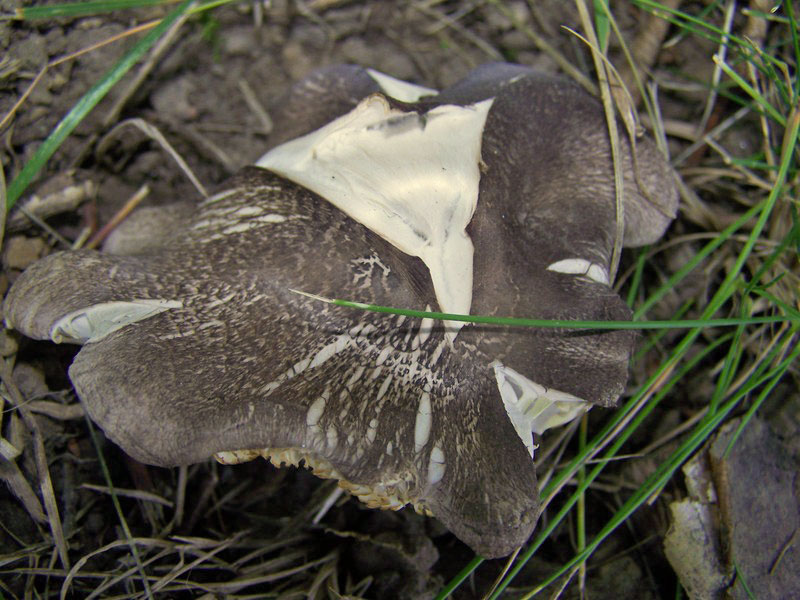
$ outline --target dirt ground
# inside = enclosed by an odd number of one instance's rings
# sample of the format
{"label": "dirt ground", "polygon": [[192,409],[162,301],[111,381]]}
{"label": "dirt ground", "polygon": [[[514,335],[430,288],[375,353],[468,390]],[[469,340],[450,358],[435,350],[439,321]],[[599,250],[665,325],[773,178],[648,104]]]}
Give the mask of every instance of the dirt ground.
{"label": "dirt ground", "polygon": [[[346,496],[337,499],[317,524],[313,518],[335,491],[335,484],[298,469],[276,469],[262,460],[228,467],[209,461],[179,471],[146,466],[129,458],[85,419],[65,372],[78,348],[35,342],[5,331],[2,352],[14,365],[14,379],[27,401],[40,403],[35,410],[36,434],[5,404],[1,436],[23,450],[12,469],[3,462],[5,486],[0,486],[0,597],[27,598],[57,596],[65,580],[38,491],[35,445],[42,441],[72,564],[82,561],[65,597],[140,597],[143,586],[126,536],[134,537],[154,587],[165,574],[175,575],[154,598],[364,597],[369,598],[431,598],[470,561],[474,554],[436,521],[405,509],[397,513],[370,510]],[[1,292],[33,261],[105,225],[144,184],[149,188],[143,206],[199,197],[193,184],[159,144],[133,126],[113,127],[126,119],[138,118],[159,130],[209,190],[261,155],[268,143],[272,112],[289,85],[320,65],[358,63],[405,80],[443,89],[476,66],[495,59],[518,62],[552,73],[564,72],[542,41],[594,82],[591,54],[570,30],[582,30],[574,3],[557,0],[501,2],[511,17],[492,2],[276,0],[269,2],[239,2],[190,18],[144,77],[131,88],[137,68],[109,93],[56,153],[22,199],[72,191],[63,211],[46,217],[48,232],[12,212],[4,241]],[[663,540],[670,523],[668,503],[687,494],[677,479],[600,546],[589,562],[584,589],[590,598],[677,598],[678,578],[664,555]],[[611,2],[622,35],[641,52],[646,79],[658,82],[661,118],[670,123],[697,124],[708,92],[699,82],[712,81],[715,44],[698,36],[681,36],[629,2]],[[165,14],[167,9],[156,7],[88,17],[38,21],[0,21],[0,115],[7,115],[46,63],[109,39]],[[2,166],[8,183],[77,100],[140,38],[134,34],[51,67],[0,133]],[[670,238],[711,230],[709,220],[725,225],[726,207],[737,203],[732,183],[690,171],[721,166],[719,156],[699,153],[681,168],[704,205],[685,206],[669,234]],[[669,450],[668,445],[613,469],[587,497],[589,531],[597,531]],[[714,390],[711,378],[693,375],[671,394],[629,446],[632,455],[685,421]],[[518,597],[575,554],[574,523],[561,525],[516,578],[504,597]],[[777,387],[764,409],[792,457],[798,457],[797,386],[788,379]],[[657,308],[651,318],[669,318],[686,298],[704,298],[714,286],[714,265],[683,281],[681,290]],[[758,122],[744,119],[720,140],[733,156],[750,156],[760,149]],[[486,561],[453,595],[457,598],[483,598],[503,569],[505,560]],[[668,274],[686,262],[698,245],[678,244],[652,259],[655,269]],[[669,333],[633,371],[631,385],[639,384],[677,337]],[[668,138],[671,156],[679,155],[691,143],[673,132]],[[577,575],[564,590],[564,598],[580,597],[581,584]],[[101,457],[118,492],[118,501],[110,495]],[[714,123],[736,110],[722,101]],[[611,59],[623,65],[618,44],[612,41]],[[36,498],[18,498],[27,480]],[[620,274],[633,264],[633,254],[625,253]],[[682,9],[690,12],[708,3],[683,2]],[[3,15],[13,12],[15,2],[1,0]],[[735,27],[746,30],[747,18],[740,16]]]}

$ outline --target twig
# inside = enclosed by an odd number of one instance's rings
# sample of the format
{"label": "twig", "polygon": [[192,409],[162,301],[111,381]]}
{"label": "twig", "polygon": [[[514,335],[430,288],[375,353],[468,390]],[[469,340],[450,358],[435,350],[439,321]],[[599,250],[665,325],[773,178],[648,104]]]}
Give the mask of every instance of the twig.
{"label": "twig", "polygon": [[118,488],[110,488],[110,487],[85,483],[80,485],[80,488],[106,494],[116,494],[120,496],[132,498],[146,502],[151,502],[169,507],[173,506],[172,502],[156,494],[141,490]]}
{"label": "twig", "polygon": [[54,229],[38,216],[28,211],[23,205],[18,208],[19,213],[25,216],[30,221],[38,226],[60,244],[66,248],[71,248],[73,244]]}
{"label": "twig", "polygon": [[130,118],[118,124],[102,138],[98,145],[97,152],[101,154],[105,151],[112,140],[115,140],[121,129],[127,126],[134,126],[151,139],[160,145],[165,152],[177,163],[179,167],[203,197],[207,198],[208,194],[205,188],[182,157],[167,140],[157,127],[140,118]]}
{"label": "twig", "polygon": [[33,437],[34,456],[38,474],[40,491],[42,495],[49,524],[59,558],[63,568],[68,571],[70,566],[66,541],[64,535],[50,475],[43,437],[37,421],[25,405],[25,399],[13,379],[9,360],[0,360],[0,377],[9,393],[10,399],[19,413]]}
{"label": "twig", "polygon": [[37,496],[17,464],[3,457],[0,461],[0,477],[12,492],[21,502],[29,516],[36,521],[44,524],[48,519]]}
{"label": "twig", "polygon": [[257,97],[249,83],[242,77],[238,82],[238,86],[247,104],[250,109],[261,123],[262,133],[267,135],[273,130],[273,122],[269,115]]}
{"label": "twig", "polygon": [[83,418],[85,412],[83,407],[80,403],[68,404],[67,405],[56,402],[44,400],[34,400],[27,403],[26,406],[31,412],[44,415],[57,420],[73,420]]}
{"label": "twig", "polygon": [[79,183],[72,183],[72,179],[68,176],[64,186],[52,193],[34,194],[30,196],[23,202],[18,204],[16,209],[12,211],[7,224],[9,231],[19,231],[28,227],[32,221],[37,223],[41,221],[35,221],[28,215],[33,215],[39,219],[45,219],[52,216],[76,210],[81,203],[96,194],[96,185],[90,180]]}
{"label": "twig", "polygon": [[137,190],[119,211],[114,215],[110,221],[91,237],[84,248],[93,249],[103,242],[106,238],[122,221],[128,217],[130,213],[134,210],[149,193],[149,187],[145,184]]}
{"label": "twig", "polygon": [[[697,128],[698,133],[702,133],[706,130],[716,102],[720,82],[723,71],[719,64],[715,64],[709,91],[705,107],[701,118]],[[733,22],[733,18],[736,12],[736,4],[735,0],[731,0],[728,4],[725,15],[724,28],[725,34],[721,39],[717,54],[724,63],[727,56],[729,37]]]}

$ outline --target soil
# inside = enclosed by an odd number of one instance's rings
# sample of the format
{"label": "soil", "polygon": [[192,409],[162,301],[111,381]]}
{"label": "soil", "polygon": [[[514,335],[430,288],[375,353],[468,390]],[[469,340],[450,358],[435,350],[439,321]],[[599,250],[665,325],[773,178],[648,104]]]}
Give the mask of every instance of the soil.
{"label": "soil", "polygon": [[[35,412],[72,564],[86,557],[66,597],[131,597],[142,592],[141,581],[123,529],[135,538],[153,585],[169,572],[176,576],[154,598],[308,597],[431,598],[472,559],[473,553],[435,521],[405,509],[397,513],[372,511],[347,496],[338,499],[317,524],[312,519],[334,492],[336,486],[299,469],[276,469],[262,460],[230,467],[207,461],[182,471],[145,466],[130,459],[82,416],[65,373],[78,348],[31,341],[5,331],[2,354],[15,360],[14,378],[27,402],[45,401],[63,412]],[[493,60],[514,61],[556,74],[560,66],[491,2],[401,2],[329,0],[237,2],[191,18],[116,114],[113,107],[134,79],[130,73],[67,139],[20,201],[57,195],[74,187],[76,201],[45,220],[56,236],[12,213],[3,246],[2,293],[31,262],[106,224],[138,188],[149,186],[144,206],[198,198],[198,191],[164,149],[133,126],[113,127],[126,119],[142,119],[159,130],[209,190],[261,155],[269,140],[269,117],[289,85],[319,66],[353,62],[436,89],[452,84],[477,65]],[[39,495],[35,446],[38,438],[6,404],[1,436],[23,451],[15,460],[19,475],[4,466],[6,483],[19,476],[28,482],[35,498],[17,497],[26,486],[0,486],[0,594],[13,598],[55,595],[65,581]],[[591,598],[674,598],[679,584],[661,546],[669,525],[668,502],[685,494],[682,482],[674,480],[654,504],[640,510],[599,547],[589,563],[584,589]],[[0,21],[0,115],[6,115],[47,62],[102,42],[165,14],[163,6],[55,21]],[[9,183],[70,108],[141,36],[132,35],[50,68],[3,131],[0,158]],[[661,116],[665,121],[697,123],[704,106],[706,90],[688,82],[711,81],[715,45],[699,37],[685,37],[662,49],[648,66],[650,77],[662,83]],[[581,30],[574,3],[549,0],[503,4],[593,81],[591,55],[568,29]],[[625,462],[588,495],[588,531],[598,531],[637,484],[655,468],[668,446],[638,460]],[[681,423],[713,393],[713,380],[697,376],[680,387],[630,445],[632,453]],[[572,523],[560,526],[515,580],[506,597],[518,597],[575,554]],[[705,298],[714,279],[714,264],[688,280],[650,316],[665,319],[688,298]],[[795,385],[784,383],[767,409],[794,457],[798,455],[796,427],[780,402],[798,400]],[[483,598],[505,566],[505,560],[487,561],[453,594],[455,598]],[[750,156],[761,144],[756,120],[746,120],[730,130],[724,145],[737,156]],[[686,206],[669,236],[698,232],[727,212]],[[628,2],[611,2],[619,25],[629,43],[644,30],[649,17]],[[714,207],[736,204],[735,194],[722,182],[694,179],[692,189]],[[674,272],[700,245],[679,245],[653,259],[661,273]],[[633,370],[631,386],[643,381],[675,338],[670,334]],[[565,587],[564,598],[580,596],[578,576]],[[675,157],[689,144],[671,135],[670,152]],[[119,494],[119,509],[109,492],[103,461]],[[0,1],[4,13],[13,12],[13,1]],[[632,264],[633,255],[625,255],[621,273]],[[619,59],[619,45],[612,44],[611,59]],[[688,164],[709,164],[707,155]],[[723,104],[721,119],[734,109]]]}

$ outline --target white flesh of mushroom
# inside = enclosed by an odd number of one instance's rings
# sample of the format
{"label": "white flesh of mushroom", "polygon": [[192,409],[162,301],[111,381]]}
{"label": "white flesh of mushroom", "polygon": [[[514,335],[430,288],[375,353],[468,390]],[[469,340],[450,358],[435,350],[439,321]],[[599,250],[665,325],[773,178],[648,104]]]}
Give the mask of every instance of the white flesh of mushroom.
{"label": "white flesh of mushroom", "polygon": [[66,342],[83,344],[99,341],[114,332],[130,324],[149,318],[167,310],[175,308],[180,308],[184,305],[179,301],[155,299],[136,299],[138,300],[105,302],[82,308],[67,314],[54,323],[50,330],[50,338],[56,343]]}
{"label": "white flesh of mushroom", "polygon": [[[383,96],[375,94],[364,99],[354,110],[312,133],[278,146],[259,159],[257,166],[271,170],[315,192],[407,254],[420,258],[428,267],[440,309],[445,312],[469,314],[472,296],[473,245],[466,231],[477,204],[480,174],[479,167],[483,127],[493,100],[485,100],[469,106],[442,105],[422,115],[391,108]],[[463,323],[448,323],[449,340],[453,340]]]}
{"label": "white flesh of mushroom", "polygon": [[498,387],[507,413],[517,433],[533,458],[534,448],[532,432],[541,435],[545,430],[568,423],[590,409],[591,405],[584,400],[567,393],[545,387],[530,380],[513,369],[504,365],[497,360],[490,365],[494,370]]}
{"label": "white flesh of mushroom", "polygon": [[437,95],[438,91],[433,89],[406,82],[372,69],[367,69],[368,74],[380,87],[385,94],[397,100],[404,102],[416,102],[421,98],[427,96]]}
{"label": "white flesh of mushroom", "polygon": [[606,269],[597,263],[592,263],[585,259],[579,258],[571,258],[558,261],[548,266],[546,270],[567,274],[584,275],[597,282],[605,285],[609,285],[609,278]]}

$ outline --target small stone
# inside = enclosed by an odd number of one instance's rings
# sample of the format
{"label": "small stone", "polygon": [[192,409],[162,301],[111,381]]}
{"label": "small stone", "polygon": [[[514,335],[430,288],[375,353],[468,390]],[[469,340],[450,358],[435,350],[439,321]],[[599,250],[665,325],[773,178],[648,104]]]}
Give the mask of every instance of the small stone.
{"label": "small stone", "polygon": [[496,10],[486,10],[486,21],[489,27],[494,30],[505,31],[512,29],[514,26],[514,22],[525,23],[529,22],[530,16],[530,12],[525,2],[518,1],[510,3],[507,7],[512,14],[512,18],[507,17],[506,15]]}
{"label": "small stone", "polygon": [[191,98],[196,94],[196,86],[188,77],[184,76],[170,81],[159,88],[151,95],[151,103],[161,116],[181,121],[191,121],[198,117],[198,109],[193,105]]}
{"label": "small stone", "polygon": [[0,356],[5,357],[15,354],[18,348],[18,341],[12,336],[8,330],[2,330],[0,333]]}
{"label": "small stone", "polygon": [[285,68],[293,79],[300,79],[308,74],[315,66],[314,59],[301,44],[293,40],[289,40],[282,49],[281,53]]}
{"label": "small stone", "polygon": [[25,68],[34,69],[38,69],[44,66],[48,61],[48,55],[44,36],[33,33],[14,45],[14,56],[20,60]]}
{"label": "small stone", "polygon": [[226,34],[222,43],[223,52],[228,55],[235,56],[248,56],[253,54],[255,49],[258,47],[256,41],[253,27],[249,25],[245,27],[231,28]]}
{"label": "small stone", "polygon": [[45,377],[43,372],[28,363],[19,363],[14,367],[13,374],[14,381],[25,398],[29,399],[43,397],[50,391],[45,381]]}
{"label": "small stone", "polygon": [[43,239],[38,237],[30,238],[20,235],[9,238],[6,244],[3,258],[5,265],[9,268],[23,270],[43,256],[48,246]]}

